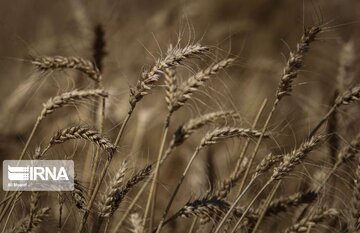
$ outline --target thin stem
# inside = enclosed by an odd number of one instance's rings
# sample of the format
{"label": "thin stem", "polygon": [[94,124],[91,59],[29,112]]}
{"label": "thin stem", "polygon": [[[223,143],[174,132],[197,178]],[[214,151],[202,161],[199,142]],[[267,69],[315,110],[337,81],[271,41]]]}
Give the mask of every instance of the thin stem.
{"label": "thin stem", "polygon": [[250,209],[251,207],[259,196],[267,187],[268,186],[270,185],[273,180],[269,180],[262,188],[252,200],[245,210],[240,218],[231,232],[231,233],[235,233],[236,231],[236,230],[242,221],[243,220]]}
{"label": "thin stem", "polygon": [[[16,203],[14,203],[11,207],[10,211],[8,215],[4,224],[3,231],[2,229],[2,233],[4,233],[7,227],[7,225],[9,221],[11,214],[14,208]],[[17,199],[21,196],[19,195],[23,192],[18,193],[20,194],[15,195],[14,194],[15,200],[16,202],[17,200]]]}
{"label": "thin stem", "polygon": [[188,232],[188,233],[192,233],[194,231],[198,218],[199,217],[195,217],[192,223]]}
{"label": "thin stem", "polygon": [[64,204],[60,203],[59,208],[59,212],[58,227],[59,230],[57,231],[60,232],[62,227],[62,219],[63,205]]}
{"label": "thin stem", "polygon": [[130,118],[133,111],[134,110],[129,110],[129,111],[123,122],[121,127],[119,131],[116,139],[114,145],[117,146],[118,146],[118,145],[123,134],[125,128]]}
{"label": "thin stem", "polygon": [[254,228],[253,227],[252,233],[256,233],[256,232],[259,227],[261,223],[263,218],[264,218],[266,211],[269,205],[273,199],[276,193],[276,192],[280,186],[281,185],[281,181],[279,181],[273,188],[270,194],[266,199],[265,203],[261,210],[261,213],[258,219]]}
{"label": "thin stem", "polygon": [[80,233],[82,233],[91,209],[93,205],[95,198],[99,190],[104,177],[109,166],[111,161],[111,159],[107,159],[98,181],[93,192],[90,200],[83,215],[83,217],[79,228],[77,232]]}
{"label": "thin stem", "polygon": [[279,101],[280,100],[276,99],[273,104],[273,107],[270,112],[263,127],[261,136],[259,138],[257,142],[253,152],[248,163],[247,168],[245,172],[244,176],[240,185],[239,190],[241,190],[245,184],[247,178],[249,174],[249,172],[251,168],[257,153],[260,147],[262,140],[267,129],[269,123],[271,119]]}
{"label": "thin stem", "polygon": [[[20,160],[19,161],[23,159],[31,141],[42,119],[41,117],[38,117],[36,123],[35,123],[29,136],[24,147],[18,160]],[[11,198],[6,204],[2,210],[1,212],[0,219],[0,224],[4,218],[5,215],[11,205],[14,201],[16,197],[16,195],[15,195],[11,197]],[[9,192],[8,190],[5,194],[3,201],[7,199],[9,194]],[[12,210],[10,210],[9,212],[9,216],[11,214]]]}
{"label": "thin stem", "polygon": [[259,175],[255,175],[244,189],[237,197],[233,204],[231,205],[229,209],[220,222],[214,233],[218,233],[228,217],[230,216],[233,210],[234,210],[238,203],[245,194],[249,189]]}
{"label": "thin stem", "polygon": [[39,117],[34,125],[29,137],[28,138],[27,142],[26,143],[18,160],[22,160],[24,156],[35,133],[42,119],[43,118]]}
{"label": "thin stem", "polygon": [[[90,193],[93,188],[95,181],[97,168],[99,163],[100,156],[100,148],[98,147],[95,148],[94,159],[94,164],[92,164],[92,173],[89,187]],[[98,108],[100,108],[101,113],[99,114],[100,116],[96,118],[97,122],[97,126],[100,134],[101,133],[103,132],[103,124],[105,117],[105,110],[106,98],[104,97],[100,97],[101,99],[101,104],[99,104]]]}
{"label": "thin stem", "polygon": [[[239,157],[239,162],[238,160],[237,166],[239,166],[240,167],[245,157],[245,154],[251,141],[251,138],[247,138],[243,148]],[[265,99],[262,104],[258,112],[252,125],[252,129],[256,129],[255,128],[262,113],[265,107],[268,100],[266,99]],[[241,191],[243,184],[241,184],[238,192],[242,192]],[[239,168],[237,168],[236,167],[235,172],[237,172],[236,170]]]}
{"label": "thin stem", "polygon": [[150,211],[150,216],[149,229],[152,229],[153,221],[154,216],[156,199],[157,189],[157,180],[158,182],[160,168],[161,160],[165,144],[169,128],[171,113],[169,113],[165,120],[164,127],[161,144],[160,147],[157,159],[156,166],[154,174],[154,178],[153,178],[148,198],[147,204],[145,209],[143,221],[144,221],[144,225],[145,227],[145,222]]}
{"label": "thin stem", "polygon": [[145,183],[137,194],[134,198],[129,206],[125,212],[122,216],[122,217],[115,228],[116,229],[112,232],[117,233],[120,229],[120,228],[125,220],[130,213],[132,209],[135,205],[137,201],[145,190],[148,184],[150,184],[150,180],[152,179],[149,179],[145,181]]}
{"label": "thin stem", "polygon": [[335,104],[322,119],[312,130],[310,133],[308,138],[310,138],[314,136],[315,134],[320,128],[328,119],[336,110],[337,109],[337,105]]}
{"label": "thin stem", "polygon": [[198,147],[197,147],[191,158],[186,167],[180,179],[179,180],[177,185],[173,193],[172,194],[170,199],[163,214],[162,218],[157,228],[156,233],[158,233],[160,232],[163,225],[168,212],[174,200],[176,195],[178,192],[180,187],[192,164],[192,163],[196,157],[199,153],[202,147],[200,146]]}
{"label": "thin stem", "polygon": [[[342,161],[340,160],[338,161],[337,161],[333,167],[326,176],[325,178],[320,185],[316,188],[315,192],[318,193],[319,193],[329,179],[334,173],[342,163]],[[297,221],[299,221],[304,217],[306,213],[309,209],[310,204],[309,203],[305,205],[305,206],[297,218]]]}

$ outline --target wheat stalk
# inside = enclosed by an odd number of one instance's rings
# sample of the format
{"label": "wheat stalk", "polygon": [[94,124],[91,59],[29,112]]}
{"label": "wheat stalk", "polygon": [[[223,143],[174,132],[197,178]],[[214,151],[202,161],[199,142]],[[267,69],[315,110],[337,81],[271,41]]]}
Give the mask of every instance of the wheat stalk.
{"label": "wheat stalk", "polygon": [[348,225],[349,232],[356,232],[360,230],[360,162],[358,158],[358,163],[357,168],[355,173],[354,182],[353,193],[351,201],[351,207],[349,212],[351,213],[349,220]]}

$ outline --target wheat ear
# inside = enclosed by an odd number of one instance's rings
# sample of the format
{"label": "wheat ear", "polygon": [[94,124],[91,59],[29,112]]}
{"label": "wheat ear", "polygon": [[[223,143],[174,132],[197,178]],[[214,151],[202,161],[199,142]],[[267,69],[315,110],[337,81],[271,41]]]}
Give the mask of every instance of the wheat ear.
{"label": "wheat ear", "polygon": [[190,99],[192,94],[199,89],[199,87],[203,86],[205,82],[220,71],[228,67],[234,62],[234,58],[229,58],[220,61],[211,65],[207,68],[199,72],[192,76],[185,82],[181,84],[171,99],[172,101],[168,103],[169,112],[174,112],[182,106]]}
{"label": "wheat ear", "polygon": [[128,169],[127,161],[125,159],[121,165],[115,176],[107,189],[105,193],[104,198],[102,202],[100,212],[102,213],[106,213],[110,212],[111,204],[113,200],[114,195],[118,192],[119,192],[122,187],[125,175]]}
{"label": "wheat ear", "polygon": [[122,201],[125,197],[132,189],[134,187],[140,182],[150,175],[150,174],[152,170],[152,165],[148,165],[142,169],[134,175],[120,188],[118,188],[113,192],[111,197],[107,197],[104,204],[103,210],[100,215],[103,217],[109,217],[114,213],[121,203]]}
{"label": "wheat ear", "polygon": [[70,57],[56,56],[52,57],[48,56],[42,56],[44,57],[39,57],[34,59],[32,62],[39,70],[44,72],[49,71],[60,69],[74,69],[79,71],[87,75],[88,77],[98,83],[101,79],[101,75],[98,69],[94,63],[92,62],[79,57]]}
{"label": "wheat ear", "polygon": [[48,145],[44,150],[41,157],[52,147],[57,144],[60,144],[73,139],[85,139],[83,140],[89,141],[97,145],[101,148],[108,153],[108,160],[111,160],[112,156],[116,149],[116,146],[111,143],[110,140],[100,134],[96,131],[83,126],[73,126],[75,127],[66,128],[59,131],[51,138],[49,143]]}
{"label": "wheat ear", "polygon": [[76,207],[80,210],[85,211],[86,209],[87,200],[86,195],[86,191],[85,191],[83,186],[80,184],[79,180],[75,179],[74,180],[74,189],[71,193],[71,196],[74,203]]}
{"label": "wheat ear", "polygon": [[318,195],[318,193],[314,191],[310,190],[311,191],[295,193],[289,196],[283,197],[281,197],[272,201],[266,209],[266,216],[275,215],[279,214],[279,213],[287,211],[290,208],[297,207],[303,204],[311,203],[317,199]]}

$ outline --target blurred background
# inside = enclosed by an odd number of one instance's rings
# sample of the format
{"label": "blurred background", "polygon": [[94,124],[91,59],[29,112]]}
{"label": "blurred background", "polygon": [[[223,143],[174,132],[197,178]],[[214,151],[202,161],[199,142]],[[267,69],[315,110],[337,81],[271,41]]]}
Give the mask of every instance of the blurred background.
{"label": "blurred background", "polygon": [[[290,50],[295,48],[305,26],[322,25],[326,28],[317,41],[312,44],[303,69],[295,83],[292,96],[285,98],[280,105],[270,126],[273,137],[260,152],[264,154],[270,151],[280,152],[298,145],[314,125],[328,110],[335,90],[344,90],[358,80],[357,66],[360,37],[360,0],[278,0],[274,1],[262,0],[151,0],[103,0],[83,1],[79,0],[53,1],[44,0],[30,1],[17,0],[9,1],[0,0],[0,155],[3,160],[11,158],[20,153],[26,139],[45,101],[56,94],[76,88],[81,89],[92,87],[92,83],[78,73],[67,70],[43,74],[35,69],[30,60],[38,56],[79,56],[91,60],[95,27],[101,25],[105,33],[106,53],[103,63],[103,86],[112,93],[106,109],[107,120],[105,126],[105,134],[113,139],[128,109],[129,87],[135,84],[142,71],[150,66],[166,51],[170,44],[176,44],[179,38],[184,46],[189,42],[199,42],[212,48],[211,53],[207,59],[187,63],[180,76],[184,79],[205,65],[225,57],[236,57],[237,61],[230,69],[224,72],[181,110],[176,114],[171,129],[171,133],[181,124],[191,118],[210,111],[236,109],[242,118],[226,123],[230,125],[250,126],[262,102],[267,98],[272,103],[276,88]],[[122,155],[118,160],[131,156],[134,168],[155,160],[166,110],[163,88],[160,84],[139,105],[131,120],[120,148]],[[220,179],[226,178],[239,150],[238,141],[210,149],[195,164],[192,172],[196,174],[186,181],[190,184],[187,188],[192,197],[200,195]],[[89,114],[91,106],[84,104],[78,107],[61,109],[55,114],[44,120],[29,149],[46,142],[57,130],[72,124],[92,124]],[[168,182],[174,181],[203,134],[198,134],[177,152],[162,171],[169,176],[159,181],[166,194]],[[342,129],[347,132],[339,137],[344,144],[359,130],[358,115],[344,111],[340,115],[352,123]],[[339,67],[345,53],[349,61],[346,70],[350,75],[345,84],[338,81]],[[80,157],[88,150],[78,144],[69,148],[61,147],[57,155],[76,153]],[[78,169],[84,169],[83,159],[79,159]],[[184,195],[180,201],[188,201],[189,195]],[[265,109],[265,114],[272,107],[268,104]],[[263,122],[266,114],[259,120]]]}

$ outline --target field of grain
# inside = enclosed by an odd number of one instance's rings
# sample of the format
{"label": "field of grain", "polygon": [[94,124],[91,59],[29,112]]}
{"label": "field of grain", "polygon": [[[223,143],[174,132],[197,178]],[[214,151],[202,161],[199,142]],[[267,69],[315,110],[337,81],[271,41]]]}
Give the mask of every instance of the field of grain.
{"label": "field of grain", "polygon": [[164,232],[250,232],[292,232],[360,232],[360,81],[358,68],[360,41],[360,2],[356,0],[221,0],[173,0],[169,1],[123,0],[7,1],[0,0],[0,153],[2,160],[73,160],[75,165],[75,189],[68,192],[0,191],[0,232],[111,232],[155,233]]}

